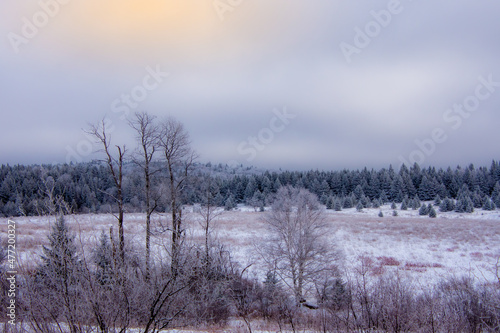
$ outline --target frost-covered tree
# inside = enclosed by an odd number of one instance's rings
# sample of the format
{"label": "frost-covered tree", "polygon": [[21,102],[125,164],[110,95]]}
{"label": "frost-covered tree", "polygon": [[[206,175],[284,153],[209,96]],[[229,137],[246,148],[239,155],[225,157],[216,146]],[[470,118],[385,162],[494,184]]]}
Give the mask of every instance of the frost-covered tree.
{"label": "frost-covered tree", "polygon": [[403,199],[400,209],[403,210],[407,210],[408,208],[407,200],[405,199]]}
{"label": "frost-covered tree", "polygon": [[155,154],[158,150],[158,141],[160,133],[160,129],[154,117],[145,112],[137,112],[129,124],[134,129],[136,136],[136,140],[139,145],[140,149],[134,153],[133,162],[141,168],[144,178],[144,194],[146,219],[145,224],[145,245],[146,251],[145,256],[146,276],[149,276],[150,264],[150,247],[151,225],[151,216],[158,206],[159,196],[158,191],[153,191],[152,185],[154,182],[153,178],[160,170],[156,168],[152,168],[152,164]]}
{"label": "frost-covered tree", "polygon": [[334,210],[337,211],[341,211],[342,209],[342,203],[340,199],[336,199],[334,203]]}
{"label": "frost-covered tree", "polygon": [[495,204],[491,198],[487,197],[484,198],[484,203],[482,207],[482,209],[488,211],[492,211],[496,209],[496,205]]}
{"label": "frost-covered tree", "polygon": [[385,191],[386,190],[382,190],[380,197],[381,206],[382,205],[383,205],[389,201],[389,200]]}
{"label": "frost-covered tree", "polygon": [[353,201],[351,197],[352,196],[346,196],[343,201],[343,208],[348,209],[348,208],[352,208],[354,204],[353,205]]}
{"label": "frost-covered tree", "polygon": [[324,273],[335,269],[336,255],[331,246],[327,241],[327,236],[324,212],[320,207],[317,197],[307,190],[287,186],[279,189],[272,205],[272,210],[265,216],[264,220],[270,232],[270,237],[267,241],[263,258],[275,271],[277,275],[293,292],[297,303],[302,302],[314,285],[315,280]]}
{"label": "frost-covered tree", "polygon": [[431,204],[429,204],[430,208],[428,206],[429,213],[429,217],[434,218],[438,215],[437,214],[434,208]]}
{"label": "frost-covered tree", "polygon": [[79,319],[79,301],[82,294],[81,284],[82,274],[82,269],[76,246],[74,242],[75,236],[71,234],[63,216],[59,216],[56,220],[48,237],[49,245],[43,247],[43,255],[41,256],[43,264],[37,269],[33,293],[38,297],[35,307],[43,309],[40,312],[53,318],[57,318],[64,319],[68,324],[70,332],[74,333],[79,332],[78,323]]}
{"label": "frost-covered tree", "polygon": [[439,205],[440,209],[441,212],[445,212],[454,211],[455,209],[455,205],[454,200],[449,198],[446,198],[442,200],[440,206]]}
{"label": "frost-covered tree", "polygon": [[421,206],[419,210],[419,215],[424,216],[424,215],[428,215],[429,211],[428,210],[427,204],[426,206],[425,204]]}
{"label": "frost-covered tree", "polygon": [[455,205],[455,212],[462,213],[472,213],[474,210],[474,205],[469,195],[465,193],[461,194],[457,201]]}
{"label": "frost-covered tree", "polygon": [[265,202],[265,198],[262,192],[259,192],[261,191],[257,189],[252,196],[248,203],[250,206],[254,207],[255,210],[260,209],[258,210],[262,211],[264,210]]}
{"label": "frost-covered tree", "polygon": [[231,211],[233,209],[237,207],[237,203],[236,205],[234,198],[232,194],[230,194],[226,200],[224,205],[224,209],[227,211]]}
{"label": "frost-covered tree", "polygon": [[188,133],[183,124],[174,118],[170,117],[162,122],[159,126],[160,134],[158,138],[158,146],[162,153],[162,157],[167,175],[167,180],[169,196],[169,205],[172,223],[171,254],[171,268],[174,276],[179,268],[182,239],[184,230],[182,214],[183,196],[195,159],[196,161],[197,155],[191,146],[191,141]]}
{"label": "frost-covered tree", "polygon": [[118,222],[119,240],[119,249],[121,262],[123,263],[125,259],[125,252],[124,225],[125,200],[124,195],[124,167],[125,159],[127,152],[125,145],[122,146],[116,145],[117,153],[116,157],[112,152],[111,140],[106,130],[106,123],[103,118],[100,125],[95,124],[91,126],[88,132],[93,137],[102,145],[102,149],[105,155],[105,160],[112,178],[116,193],[107,193],[116,202],[118,210],[118,214],[114,215]]}
{"label": "frost-covered tree", "polygon": [[97,247],[94,252],[94,262],[96,266],[96,278],[98,282],[102,285],[106,285],[110,284],[112,279],[113,273],[113,259],[112,248],[109,239],[108,235],[103,231],[102,231],[99,239],[99,243]]}

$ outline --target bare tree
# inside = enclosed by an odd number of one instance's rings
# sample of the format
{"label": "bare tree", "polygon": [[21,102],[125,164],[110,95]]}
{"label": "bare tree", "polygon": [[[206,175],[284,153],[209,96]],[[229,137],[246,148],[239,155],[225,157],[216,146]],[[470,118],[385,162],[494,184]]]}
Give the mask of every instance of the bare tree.
{"label": "bare tree", "polygon": [[182,123],[169,116],[161,125],[161,133],[158,140],[162,151],[168,174],[168,182],[170,193],[170,205],[172,221],[172,230],[171,253],[172,262],[171,267],[175,277],[178,268],[180,248],[183,233],[182,224],[182,200],[181,196],[186,184],[189,172],[197,155],[192,149],[188,133],[185,129]]}
{"label": "bare tree", "polygon": [[204,263],[206,267],[210,267],[211,263],[211,257],[210,250],[212,246],[211,237],[216,219],[225,211],[217,206],[215,198],[217,189],[210,175],[209,175],[200,181],[204,182],[203,183],[202,187],[204,194],[202,199],[203,201],[200,208],[198,212],[201,218],[200,225],[203,230],[204,236],[204,248],[205,252],[204,259]]}
{"label": "bare tree", "polygon": [[160,127],[156,124],[155,117],[145,112],[137,112],[134,119],[129,122],[130,126],[135,130],[137,139],[140,145],[139,152],[140,158],[133,158],[134,162],[141,167],[144,174],[145,185],[146,217],[146,252],[145,256],[146,272],[146,278],[149,278],[150,270],[150,254],[151,216],[158,206],[158,197],[153,197],[151,185],[151,179],[158,170],[152,170],[151,165],[154,155],[158,148],[158,142]]}
{"label": "bare tree", "polygon": [[[103,147],[102,151],[107,155],[105,160],[112,176],[117,192],[115,196],[112,196],[116,201],[118,208],[118,215],[113,214],[118,221],[119,235],[119,253],[121,261],[123,264],[125,255],[124,250],[124,231],[123,227],[124,215],[124,201],[122,189],[123,189],[123,167],[126,150],[125,146],[115,145],[119,156],[115,157],[112,155],[111,148],[110,138],[107,137],[106,130],[106,124],[103,118],[100,125],[94,124],[90,125],[90,129],[87,131],[90,135],[94,136]],[[112,194],[108,193],[106,194],[110,195]]]}
{"label": "bare tree", "polygon": [[337,256],[331,247],[327,246],[325,239],[326,229],[324,216],[316,196],[305,189],[299,189],[288,186],[278,189],[271,211],[263,218],[270,232],[270,236],[263,257],[281,279],[293,292],[297,303],[304,303],[307,289],[312,288],[314,280],[320,276],[320,274],[330,270],[335,271],[335,263]]}

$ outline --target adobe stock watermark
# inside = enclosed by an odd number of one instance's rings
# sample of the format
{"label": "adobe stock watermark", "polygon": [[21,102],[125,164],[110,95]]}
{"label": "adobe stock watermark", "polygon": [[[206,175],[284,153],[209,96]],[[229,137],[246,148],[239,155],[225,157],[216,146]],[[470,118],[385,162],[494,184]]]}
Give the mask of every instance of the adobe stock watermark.
{"label": "adobe stock watermark", "polygon": [[244,2],[244,0],[214,0],[213,3],[214,10],[215,10],[218,16],[221,21],[224,21],[226,13],[231,12],[232,12]]}
{"label": "adobe stock watermark", "polygon": [[273,109],[274,116],[270,119],[268,127],[263,128],[258,132],[256,136],[250,136],[238,145],[237,150],[240,155],[245,155],[248,162],[253,161],[257,156],[259,151],[263,151],[267,146],[273,142],[277,133],[284,131],[291,121],[296,118],[296,115],[288,112],[285,106],[282,110]]}
{"label": "adobe stock watermark", "polygon": [[8,220],[7,223],[7,270],[4,275],[7,281],[7,289],[6,291],[8,299],[7,301],[6,316],[8,319],[8,324],[12,325],[16,325],[17,308],[16,307],[17,279],[17,255],[16,242],[17,238],[16,227],[16,222],[12,220]]}
{"label": "adobe stock watermark", "polygon": [[[141,83],[133,87],[129,92],[123,93],[111,103],[110,108],[112,113],[119,114],[120,121],[126,120],[130,113],[130,111],[135,109],[148,97],[150,93],[161,85],[170,74],[161,70],[160,65],[156,65],[155,69],[149,66],[145,69],[147,74],[143,78]],[[74,148],[69,145],[66,146],[66,163],[69,163],[74,160],[78,162],[82,162],[84,158],[90,156],[94,151],[94,146],[95,138],[90,134],[83,131],[85,139],[80,140]],[[107,117],[103,119],[106,132],[110,135],[116,128],[116,127],[111,118]]]}
{"label": "adobe stock watermark", "polygon": [[[391,0],[387,3],[386,8],[378,11],[372,10],[370,12],[372,19],[369,21],[361,28],[357,25],[354,29],[355,34],[352,43],[353,44],[343,41],[338,45],[348,64],[352,63],[352,57],[356,54],[360,54],[363,50],[369,46],[372,40],[380,35],[384,28],[387,28],[393,20],[393,18],[403,12],[404,7],[400,0]],[[407,0],[411,2],[413,0]]]}
{"label": "adobe stock watermark", "polygon": [[67,5],[72,0],[39,0],[38,4],[40,8],[30,17],[26,17],[21,18],[22,24],[20,29],[20,33],[10,32],[6,35],[15,53],[19,53],[21,45],[26,45],[39,34],[40,30],[47,26],[50,20],[58,15],[63,5]]}
{"label": "adobe stock watermark", "polygon": [[[500,82],[494,81],[492,73],[486,78],[481,75],[478,79],[479,82],[476,87],[473,94],[468,96],[459,104],[455,104],[444,112],[442,117],[445,123],[449,125],[452,130],[457,130],[463,125],[463,120],[468,118],[479,108],[481,104],[492,96],[500,86]],[[415,163],[422,164],[425,160],[436,152],[438,145],[448,141],[448,136],[446,130],[440,127],[436,127],[431,132],[430,137],[421,140],[417,139],[414,142],[418,148],[409,153],[408,158],[400,155],[399,160],[406,165],[412,165]]]}

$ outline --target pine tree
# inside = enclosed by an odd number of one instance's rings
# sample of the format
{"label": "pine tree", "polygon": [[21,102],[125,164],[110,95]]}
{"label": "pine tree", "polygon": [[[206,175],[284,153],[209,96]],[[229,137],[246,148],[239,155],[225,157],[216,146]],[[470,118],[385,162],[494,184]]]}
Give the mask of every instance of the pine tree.
{"label": "pine tree", "polygon": [[395,210],[397,207],[395,202],[394,201],[391,205],[391,209]]}
{"label": "pine tree", "polygon": [[421,206],[419,210],[419,215],[424,216],[424,215],[428,215],[429,213],[428,208],[425,204]]}
{"label": "pine tree", "polygon": [[398,216],[398,212],[395,210],[393,210],[392,216]]}
{"label": "pine tree", "polygon": [[415,210],[417,209],[414,199],[410,199],[408,203],[408,208],[412,208],[410,209]]}
{"label": "pine tree", "polygon": [[429,204],[430,208],[429,209],[429,217],[434,218],[436,218],[437,214],[434,208]]}
{"label": "pine tree", "polygon": [[237,206],[231,193],[228,198],[227,198],[225,203],[224,208],[226,211],[230,211],[235,208],[237,207]]}
{"label": "pine tree", "polygon": [[99,240],[99,244],[94,254],[94,262],[97,266],[96,275],[97,281],[102,285],[106,285],[110,283],[113,275],[112,273],[113,269],[112,264],[112,250],[108,235],[103,231],[102,232]]}
{"label": "pine tree", "polygon": [[320,185],[319,190],[320,196],[324,196],[323,195],[327,197],[330,195],[331,191],[327,181],[325,180],[323,180]]}
{"label": "pine tree", "polygon": [[439,206],[440,205],[442,200],[441,199],[439,195],[440,194],[436,195],[434,202],[434,204]]}
{"label": "pine tree", "polygon": [[500,196],[500,182],[497,181],[495,184],[495,185],[491,194],[491,198],[494,198],[498,196],[499,194]]}
{"label": "pine tree", "polygon": [[485,197],[484,201],[483,210],[490,211],[492,211],[496,209],[496,206],[492,199],[488,197]]}
{"label": "pine tree", "polygon": [[334,208],[334,201],[335,201],[333,197],[329,196],[326,202],[326,209],[330,209],[330,210]]}
{"label": "pine tree", "polygon": [[251,177],[248,182],[244,192],[244,198],[246,202],[249,202],[253,196],[257,189],[257,187],[256,182],[254,177]]}
{"label": "pine tree", "polygon": [[484,202],[479,192],[480,191],[475,191],[472,196],[473,207],[476,208],[480,208],[483,206]]}
{"label": "pine tree", "polygon": [[407,202],[406,199],[403,199],[401,206],[401,208],[399,209],[403,210],[407,210],[408,208]]}
{"label": "pine tree", "polygon": [[474,210],[474,205],[467,192],[463,192],[460,196],[456,203],[455,208],[455,212],[462,213],[472,213]]}
{"label": "pine tree", "polygon": [[337,211],[341,211],[342,209],[342,203],[340,199],[336,199],[334,205],[334,210]]}
{"label": "pine tree", "polygon": [[384,189],[381,193],[380,198],[381,205],[383,205],[387,202],[389,201],[386,193]]}
{"label": "pine tree", "polygon": [[384,217],[384,215],[382,211],[379,211],[378,217],[379,216],[380,217]]}
{"label": "pine tree", "polygon": [[322,194],[319,200],[321,204],[326,205],[327,205],[328,199],[329,201],[329,196],[325,194]]}
{"label": "pine tree", "polygon": [[421,203],[420,199],[417,194],[414,198],[415,203],[416,207],[416,208],[420,208],[422,204]]}
{"label": "pine tree", "polygon": [[361,201],[359,201],[356,207],[356,209],[358,212],[362,212],[363,208],[363,205]]}
{"label": "pine tree", "polygon": [[40,274],[52,274],[56,277],[68,280],[72,274],[77,268],[79,260],[74,242],[75,237],[71,234],[63,216],[59,216],[52,227],[52,233],[48,236],[49,242],[49,247],[44,246],[42,258],[44,264],[40,269]]}
{"label": "pine tree", "polygon": [[499,208],[500,206],[500,192],[493,200],[497,208]]}
{"label": "pine tree", "polygon": [[369,198],[367,196],[363,195],[362,196],[360,200],[360,201],[363,206],[363,208],[369,208],[371,206],[371,202]]}
{"label": "pine tree", "polygon": [[352,208],[353,206],[353,202],[351,197],[350,196],[346,196],[343,201],[343,208],[348,209],[348,208]]}
{"label": "pine tree", "polygon": [[441,212],[445,212],[454,211],[455,209],[455,204],[453,200],[448,198],[446,198],[441,202],[440,206],[440,210]]}
{"label": "pine tree", "polygon": [[37,292],[37,296],[46,301],[45,308],[53,308],[48,311],[57,311],[63,309],[64,316],[71,333],[79,332],[77,325],[78,317],[77,313],[79,300],[82,292],[80,279],[82,270],[74,242],[74,238],[65,222],[64,217],[59,216],[53,226],[51,234],[48,236],[49,242],[49,247],[43,247],[43,254],[41,257],[44,263],[37,270],[35,281]]}

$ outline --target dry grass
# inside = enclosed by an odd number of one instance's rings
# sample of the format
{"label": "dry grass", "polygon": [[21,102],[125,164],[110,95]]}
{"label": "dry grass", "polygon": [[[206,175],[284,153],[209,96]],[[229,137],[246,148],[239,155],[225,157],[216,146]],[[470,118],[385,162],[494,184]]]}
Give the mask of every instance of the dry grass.
{"label": "dry grass", "polygon": [[[500,222],[494,219],[440,218],[395,217],[389,216],[382,218],[374,216],[337,214],[330,212],[326,215],[332,244],[336,245],[343,253],[345,269],[352,269],[357,263],[359,257],[364,256],[373,260],[374,274],[383,274],[385,267],[399,267],[411,273],[425,273],[426,278],[432,281],[436,269],[444,268],[452,274],[471,273],[489,280],[493,277],[483,267],[493,267],[500,254]],[[213,235],[232,252],[235,259],[244,265],[254,262],[254,267],[258,267],[258,251],[267,234],[266,227],[262,218],[264,213],[233,211],[223,213],[215,222]],[[17,247],[20,252],[41,253],[41,247],[46,244],[53,217],[16,217]],[[85,251],[91,251],[95,246],[102,230],[108,234],[111,226],[117,232],[116,219],[111,215],[87,215],[68,216],[67,220],[77,237],[77,241]],[[124,223],[126,239],[140,249],[145,239],[144,214],[126,214]],[[157,255],[168,247],[169,237],[168,232],[158,232],[170,224],[168,214],[154,215],[152,224],[155,234],[152,241]],[[186,235],[191,242],[200,243],[203,239],[198,216],[188,212],[185,216]],[[7,229],[7,219],[3,218],[0,222],[0,232],[5,233]]]}

